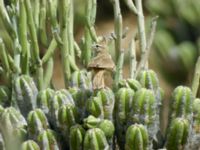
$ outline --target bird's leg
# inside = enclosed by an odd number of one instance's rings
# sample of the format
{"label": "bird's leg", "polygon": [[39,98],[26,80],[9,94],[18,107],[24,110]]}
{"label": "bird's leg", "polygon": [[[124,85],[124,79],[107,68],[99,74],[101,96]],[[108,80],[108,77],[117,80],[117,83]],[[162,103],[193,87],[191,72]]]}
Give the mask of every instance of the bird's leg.
{"label": "bird's leg", "polygon": [[103,69],[100,69],[96,70],[96,71],[93,78],[93,89],[100,89],[105,87],[104,76],[105,70]]}

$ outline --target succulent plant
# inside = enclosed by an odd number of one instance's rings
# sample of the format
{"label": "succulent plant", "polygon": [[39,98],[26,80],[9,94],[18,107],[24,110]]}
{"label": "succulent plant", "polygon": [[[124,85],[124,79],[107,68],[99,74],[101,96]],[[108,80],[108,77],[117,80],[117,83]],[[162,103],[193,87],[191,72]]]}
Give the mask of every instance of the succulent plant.
{"label": "succulent plant", "polygon": [[27,125],[25,118],[14,108],[12,107],[10,107],[5,109],[1,112],[0,119],[0,131],[2,135],[3,139],[4,140],[6,149],[12,149],[15,147],[17,150],[17,146],[16,148],[15,145],[19,146],[19,144],[26,136],[26,132],[25,128]]}
{"label": "succulent plant", "polygon": [[129,126],[126,132],[126,139],[125,150],[146,150],[148,149],[149,139],[147,130],[145,126],[141,124],[135,124],[130,126]]}
{"label": "succulent plant", "polygon": [[132,89],[128,88],[121,88],[117,91],[116,95],[115,110],[115,120],[116,134],[117,138],[120,148],[123,148],[125,143],[125,134],[126,130],[129,125],[130,117],[131,107],[133,99],[135,93]]}
{"label": "succulent plant", "polygon": [[40,148],[37,143],[32,140],[28,140],[28,141],[23,142],[21,148],[21,150],[40,150]]}
{"label": "succulent plant", "polygon": [[200,106],[200,99],[198,98],[196,98],[193,102],[193,119],[191,133],[190,133],[188,138],[188,142],[186,146],[186,149],[192,149],[190,150],[199,149],[200,147],[200,141],[199,143],[200,137],[200,108],[199,110]]}
{"label": "succulent plant", "polygon": [[38,136],[37,140],[41,149],[42,150],[57,150],[61,149],[59,147],[59,145],[57,141],[57,137],[54,131],[53,131],[49,129],[47,129]]}
{"label": "succulent plant", "polygon": [[189,132],[189,121],[187,119],[181,118],[176,118],[173,120],[172,121],[170,125],[170,128],[168,132],[167,139],[166,148],[172,150],[180,150],[184,149],[184,147],[186,144]]}
{"label": "succulent plant", "polygon": [[45,130],[49,128],[48,120],[47,119],[45,115],[41,109],[36,109],[34,110],[29,112],[27,119],[28,128],[27,126],[27,128],[29,135],[30,138],[36,140],[38,135],[44,131]]}
{"label": "succulent plant", "polygon": [[71,76],[70,83],[70,87],[71,87],[83,90],[85,91],[86,90],[92,91],[92,88],[91,75],[89,75],[89,73],[84,70],[80,70],[82,71],[75,71]]}
{"label": "succulent plant", "polygon": [[70,129],[71,127],[76,124],[78,118],[77,117],[77,111],[75,105],[67,104],[68,105],[64,105],[59,108],[58,113],[58,127],[64,136],[65,136],[65,137],[67,141],[69,137]]}
{"label": "succulent plant", "polygon": [[130,114],[130,123],[134,123],[143,124],[147,129],[150,139],[150,141],[154,140],[157,141],[156,136],[158,132],[160,129],[160,124],[159,113],[157,112],[159,107],[156,102],[156,99],[154,95],[152,90],[142,88],[135,93],[132,103],[132,108]]}
{"label": "succulent plant", "polygon": [[102,149],[107,150],[109,149],[109,145],[108,144],[105,136],[102,130],[101,130],[97,128],[92,128],[94,129],[90,129],[85,133],[84,144],[84,149],[87,150],[97,150]]}
{"label": "succulent plant", "polygon": [[29,76],[25,75],[22,75],[15,79],[14,84],[13,90],[14,94],[13,95],[15,100],[13,101],[12,102],[14,106],[18,107],[21,112],[23,114],[26,118],[29,112],[30,111],[36,108],[36,100],[38,92],[38,91],[33,79]]}
{"label": "succulent plant", "polygon": [[51,100],[50,101],[50,107],[49,116],[50,116],[49,120],[51,124],[55,127],[58,127],[58,111],[61,106],[69,104],[70,105],[75,105],[73,99],[71,95],[68,91],[63,89],[63,90],[56,91]]}
{"label": "succulent plant", "polygon": [[175,88],[172,95],[172,98],[170,106],[171,106],[170,111],[170,115],[171,119],[173,119],[177,117],[182,117],[191,121],[192,119],[192,108],[194,97],[193,99],[192,90],[191,92],[190,88],[183,86],[179,86]]}
{"label": "succulent plant", "polygon": [[83,149],[83,145],[85,133],[85,130],[81,127],[83,126],[77,125],[75,125],[71,127],[70,130],[70,137],[69,135],[70,139],[70,149],[75,150],[81,150]]}
{"label": "succulent plant", "polygon": [[104,133],[107,139],[107,142],[110,144],[108,145],[112,145],[112,139],[114,135],[115,128],[113,123],[112,122],[112,121],[105,119],[95,118],[95,117],[91,115],[89,116],[86,118],[85,118],[83,122],[84,122],[84,127],[88,129],[97,128],[101,129]]}
{"label": "succulent plant", "polygon": [[98,91],[96,96],[91,98],[92,99],[88,100],[88,107],[87,105],[88,111],[89,113],[94,116],[97,117],[104,119],[113,120],[113,116],[114,106],[115,100],[114,95],[111,89],[107,88],[108,89],[102,89]]}
{"label": "succulent plant", "polygon": [[41,91],[40,90],[37,96],[37,107],[41,109],[45,114],[46,115],[48,115],[50,106],[50,102],[55,92],[55,91],[49,88],[46,89]]}

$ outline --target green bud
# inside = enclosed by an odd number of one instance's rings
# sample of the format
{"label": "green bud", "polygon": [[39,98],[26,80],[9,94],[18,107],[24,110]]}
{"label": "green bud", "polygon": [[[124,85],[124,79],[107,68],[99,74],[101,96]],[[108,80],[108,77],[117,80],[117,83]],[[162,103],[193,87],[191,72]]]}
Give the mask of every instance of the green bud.
{"label": "green bud", "polygon": [[71,75],[70,84],[71,87],[75,87],[82,90],[88,90],[92,91],[92,84],[91,80],[92,82],[91,76],[90,74],[83,70],[79,71],[76,71]]}
{"label": "green bud", "polygon": [[75,105],[73,99],[71,95],[68,91],[63,89],[63,90],[56,91],[51,100],[50,101],[50,109],[49,116],[50,116],[49,120],[51,124],[55,127],[59,126],[58,125],[58,111],[61,106],[66,105]]}
{"label": "green bud", "polygon": [[40,148],[37,143],[32,140],[27,140],[29,141],[26,141],[22,143],[22,147],[21,150],[40,150]]}
{"label": "green bud", "polygon": [[84,124],[84,127],[89,129],[94,128],[96,128],[101,121],[101,120],[102,119],[98,118],[95,117],[91,115],[89,116],[83,120]]}
{"label": "green bud", "polygon": [[97,97],[93,97],[90,99],[89,100],[87,104],[87,110],[89,113],[90,114],[96,117],[103,118],[103,105],[101,99],[102,98],[95,96]]}
{"label": "green bud", "polygon": [[5,107],[10,105],[10,98],[11,100],[10,96],[11,98],[10,89],[9,91],[8,87],[4,86],[0,86],[0,106],[1,104],[4,108]]}
{"label": "green bud", "polygon": [[32,139],[36,139],[39,134],[50,127],[49,126],[47,119],[45,115],[42,111],[41,109],[35,109],[35,110],[30,112],[28,115],[27,121],[28,125],[28,131],[29,135]]}
{"label": "green bud", "polygon": [[54,91],[54,90],[47,88],[47,89],[40,91],[37,96],[37,106],[47,115],[49,112],[50,105],[50,101],[52,98],[55,92]]}
{"label": "green bud", "polygon": [[187,119],[190,120],[192,119],[192,107],[193,99],[194,99],[192,95],[192,93],[190,89],[190,88],[182,86],[178,86],[173,92],[173,93],[170,106],[170,108],[171,106],[170,113],[171,120],[177,117],[182,117]]}
{"label": "green bud", "polygon": [[92,128],[94,129],[90,129],[86,132],[84,140],[84,149],[87,150],[107,150],[109,149],[109,145],[108,144],[105,136],[102,130],[101,130],[97,128]]}
{"label": "green bud", "polygon": [[128,88],[121,88],[117,91],[116,95],[115,112],[115,119],[117,140],[120,147],[121,148],[123,149],[124,148],[125,140],[125,133],[128,126],[128,124],[130,117],[131,107],[134,95],[135,92],[132,89]]}
{"label": "green bud", "polygon": [[112,122],[113,121],[107,120],[102,120],[98,125],[97,127],[103,131],[105,135],[108,140],[112,140],[113,135],[115,130],[115,128]]}
{"label": "green bud", "polygon": [[177,118],[171,121],[173,122],[171,123],[167,138],[167,143],[166,145],[167,149],[172,150],[180,150],[184,149],[184,147],[187,141],[189,130],[189,124],[188,120],[181,118]]}
{"label": "green bud", "polygon": [[27,117],[28,114],[30,110],[32,110],[36,108],[36,99],[38,92],[38,91],[33,79],[30,77],[26,75],[22,75],[22,76],[17,77],[14,82],[14,85],[13,89],[15,101],[13,101],[13,105],[19,108],[23,116]]}
{"label": "green bud", "polygon": [[126,134],[126,139],[125,150],[147,150],[148,148],[148,142],[149,142],[147,129],[141,124],[136,124],[132,125],[127,129]]}
{"label": "green bud", "polygon": [[83,148],[83,143],[84,139],[85,131],[80,125],[74,125],[76,126],[72,126],[70,129],[70,149],[73,150],[82,150]]}
{"label": "green bud", "polygon": [[57,138],[55,132],[49,129],[47,129],[38,136],[37,140],[41,149],[42,150],[59,150],[59,146],[57,140]]}
{"label": "green bud", "polygon": [[123,79],[119,81],[118,87],[121,88],[130,88],[134,90],[135,91],[140,90],[138,89],[142,88],[141,84],[139,83],[140,82],[134,79],[130,79],[124,80],[126,79]]}

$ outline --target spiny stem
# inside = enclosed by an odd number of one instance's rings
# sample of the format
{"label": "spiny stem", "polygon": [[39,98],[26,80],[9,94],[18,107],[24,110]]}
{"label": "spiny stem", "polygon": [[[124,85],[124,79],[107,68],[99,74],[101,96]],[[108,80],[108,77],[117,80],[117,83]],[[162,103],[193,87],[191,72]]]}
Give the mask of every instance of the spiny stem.
{"label": "spiny stem", "polygon": [[137,61],[136,58],[136,52],[135,41],[135,37],[133,37],[133,39],[131,41],[129,51],[130,49],[130,78],[134,78],[134,76],[136,72]]}
{"label": "spiny stem", "polygon": [[151,49],[151,45],[152,45],[156,30],[157,22],[157,18],[158,18],[157,16],[152,19],[151,30],[149,40],[147,44],[147,45],[144,55],[142,55],[142,57],[138,65],[135,76],[136,78],[137,76],[142,69],[146,69],[147,67],[148,60],[150,53]]}
{"label": "spiny stem", "polygon": [[195,68],[194,75],[192,83],[192,88],[191,86],[193,95],[195,98],[197,95],[197,93],[199,88],[200,76],[200,56],[199,56],[197,61],[196,64]]}
{"label": "spiny stem", "polygon": [[142,4],[142,0],[135,0],[135,2],[137,10],[138,29],[139,33],[139,37],[140,41],[139,39],[140,45],[141,56],[142,58],[145,54],[146,48],[146,37],[145,26],[145,22],[143,12]]}

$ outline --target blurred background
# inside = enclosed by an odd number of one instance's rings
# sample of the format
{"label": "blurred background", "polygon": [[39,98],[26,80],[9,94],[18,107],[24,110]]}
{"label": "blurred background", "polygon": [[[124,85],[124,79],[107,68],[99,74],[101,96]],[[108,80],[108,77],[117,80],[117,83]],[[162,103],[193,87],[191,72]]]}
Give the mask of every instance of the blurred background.
{"label": "blurred background", "polygon": [[[150,68],[155,70],[158,74],[161,86],[164,89],[166,98],[169,98],[171,92],[176,86],[181,84],[190,86],[192,80],[195,63],[199,54],[200,40],[199,38],[200,34],[200,1],[198,0],[143,0],[144,4],[144,10],[146,18],[147,34],[148,38],[148,30],[150,23],[151,18],[157,15],[159,16],[157,29],[149,61],[150,61]],[[113,32],[114,28],[114,24],[113,9],[110,1],[98,0],[97,9],[97,13],[96,24],[95,28],[98,35],[108,35]],[[137,25],[135,16],[131,13],[123,2],[123,0],[121,0],[121,6],[123,18],[123,28],[129,27],[129,30],[126,37],[123,41],[123,47],[126,51],[126,55],[128,56],[128,48],[130,41],[134,34],[137,30]],[[84,20],[84,6],[85,0],[75,0],[75,29],[75,38],[77,41],[79,43],[83,34]],[[59,54],[55,58],[54,83],[56,88],[60,88],[64,87],[64,85],[60,63]],[[7,35],[5,33],[0,21],[0,36],[6,39]],[[124,73],[124,77],[128,77],[128,67],[126,64],[129,62],[125,62]],[[9,39],[5,40],[9,42]],[[5,0],[5,4],[7,1]]]}

